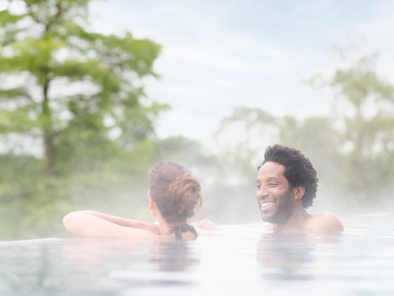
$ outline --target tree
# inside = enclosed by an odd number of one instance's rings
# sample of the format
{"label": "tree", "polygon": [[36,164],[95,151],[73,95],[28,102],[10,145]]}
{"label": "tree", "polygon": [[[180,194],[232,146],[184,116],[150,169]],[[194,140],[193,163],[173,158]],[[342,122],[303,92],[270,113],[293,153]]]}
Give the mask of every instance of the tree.
{"label": "tree", "polygon": [[277,119],[263,110],[256,108],[250,108],[243,106],[238,106],[233,109],[232,115],[223,119],[219,130],[214,135],[215,138],[219,145],[224,147],[224,153],[234,154],[246,161],[248,165],[257,160],[254,156],[262,156],[259,152],[269,144],[274,143],[277,137]]}
{"label": "tree", "polygon": [[[78,165],[81,156],[91,156],[96,151],[112,147],[109,138],[111,134],[117,136],[121,145],[129,146],[150,136],[154,133],[153,121],[160,111],[168,107],[146,99],[140,80],[147,75],[158,77],[151,67],[161,51],[161,46],[147,39],[135,39],[128,30],[121,36],[95,33],[88,30],[88,8],[89,0],[23,0],[24,12],[19,14],[13,13],[11,7],[15,1],[10,0],[8,8],[0,12],[0,96],[1,100],[0,123],[0,133],[34,137],[38,137],[43,143],[47,175],[58,175],[66,172],[74,164]],[[70,88],[75,90],[70,94]]]}
{"label": "tree", "polygon": [[214,166],[209,176],[210,182],[205,191],[208,197],[207,200],[214,200],[207,211],[215,221],[221,221],[217,223],[234,223],[234,221],[246,223],[259,221],[258,210],[255,198],[255,181],[257,173],[257,167],[262,163],[265,146],[276,143],[278,128],[277,123],[277,119],[263,110],[256,108],[251,108],[244,106],[238,106],[233,109],[232,114],[222,120],[220,129],[213,135],[219,147]]}
{"label": "tree", "polygon": [[376,69],[377,55],[362,58],[347,69],[339,69],[329,81],[328,85],[338,90],[338,98],[346,103],[346,112],[341,112],[338,106],[336,117],[344,125],[342,142],[344,171],[347,173],[345,178],[347,187],[357,201],[367,203],[373,198],[373,203],[377,205],[378,199],[383,200],[385,194],[392,190],[392,182],[394,175],[394,169],[392,165],[394,161],[394,86],[377,74]]}

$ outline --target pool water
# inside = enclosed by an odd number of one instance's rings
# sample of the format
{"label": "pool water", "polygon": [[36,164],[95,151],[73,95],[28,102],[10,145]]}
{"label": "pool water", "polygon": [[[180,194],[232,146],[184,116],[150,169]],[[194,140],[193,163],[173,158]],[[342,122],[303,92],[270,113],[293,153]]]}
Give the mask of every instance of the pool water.
{"label": "pool water", "polygon": [[113,239],[52,239],[6,242],[0,243],[0,295],[220,295],[394,295],[394,216],[389,214],[380,214],[353,218],[344,221],[346,232],[342,235],[324,232],[317,232],[306,234],[274,234],[264,229],[262,225],[241,225],[220,227],[222,235],[214,237],[200,237],[195,241],[184,242]]}

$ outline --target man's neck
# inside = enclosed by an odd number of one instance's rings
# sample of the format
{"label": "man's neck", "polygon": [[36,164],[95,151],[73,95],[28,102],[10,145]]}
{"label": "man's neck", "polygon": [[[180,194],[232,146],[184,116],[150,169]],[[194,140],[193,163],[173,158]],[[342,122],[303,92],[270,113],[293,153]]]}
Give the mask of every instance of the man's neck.
{"label": "man's neck", "polygon": [[302,226],[305,222],[311,215],[306,212],[301,201],[297,203],[295,208],[292,214],[289,219],[288,219],[282,224],[276,224],[275,228],[280,229],[285,229],[298,228]]}

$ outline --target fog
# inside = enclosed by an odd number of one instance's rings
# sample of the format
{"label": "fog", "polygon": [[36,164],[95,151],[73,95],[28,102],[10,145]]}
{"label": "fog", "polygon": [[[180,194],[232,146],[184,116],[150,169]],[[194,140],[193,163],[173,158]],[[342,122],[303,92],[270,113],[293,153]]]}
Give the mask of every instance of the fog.
{"label": "fog", "polygon": [[[317,196],[308,213],[333,212],[341,218],[393,211],[394,167],[394,72],[390,66],[393,56],[391,1],[358,5],[352,2],[365,17],[346,20],[354,11],[338,1],[294,5],[285,10],[269,1],[255,9],[263,14],[276,13],[265,22],[260,21],[258,13],[251,13],[256,2],[234,1],[225,9],[205,1],[203,6],[190,13],[193,4],[174,2],[165,4],[157,3],[156,10],[135,1],[94,2],[66,7],[64,18],[56,18],[59,8],[50,0],[31,8],[22,1],[0,1],[0,160],[0,239],[14,239],[68,236],[61,223],[62,217],[71,211],[90,209],[128,218],[153,222],[147,203],[147,177],[149,169],[160,160],[166,159],[182,163],[201,182],[203,194],[204,218],[220,224],[262,223],[256,199],[257,167],[263,162],[265,149],[270,145],[279,144],[300,150],[312,163],[319,179]],[[277,27],[286,16],[291,17],[281,28]],[[85,22],[87,15],[92,22]],[[236,21],[228,21],[236,15]]]}

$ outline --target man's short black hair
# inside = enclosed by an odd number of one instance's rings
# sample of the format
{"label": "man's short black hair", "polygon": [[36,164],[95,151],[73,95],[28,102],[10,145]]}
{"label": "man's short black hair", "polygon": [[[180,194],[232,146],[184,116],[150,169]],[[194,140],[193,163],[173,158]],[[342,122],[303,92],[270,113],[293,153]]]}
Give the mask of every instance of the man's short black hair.
{"label": "man's short black hair", "polygon": [[[278,145],[270,146],[265,150],[263,165],[268,162],[275,162],[285,166],[284,176],[292,187],[299,187],[297,186],[305,187],[305,192],[302,198],[304,208],[307,208],[313,204],[313,200],[316,196],[318,178],[316,177],[317,173],[309,159],[307,158],[298,150],[284,146]],[[257,168],[260,169],[261,165]]]}

